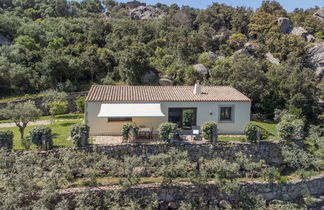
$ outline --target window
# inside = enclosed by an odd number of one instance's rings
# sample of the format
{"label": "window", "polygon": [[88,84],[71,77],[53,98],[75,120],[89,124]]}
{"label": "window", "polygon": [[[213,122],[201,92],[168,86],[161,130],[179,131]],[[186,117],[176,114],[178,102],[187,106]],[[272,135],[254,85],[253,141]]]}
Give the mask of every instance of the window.
{"label": "window", "polygon": [[179,127],[183,127],[184,125],[184,111],[188,110],[192,110],[193,115],[192,116],[192,126],[196,125],[197,117],[197,108],[169,108],[168,118],[168,122],[176,123],[178,126]]}
{"label": "window", "polygon": [[132,118],[108,118],[108,122],[131,122],[132,120]]}
{"label": "window", "polygon": [[232,111],[233,107],[221,107],[220,110],[220,121],[233,121],[232,116]]}

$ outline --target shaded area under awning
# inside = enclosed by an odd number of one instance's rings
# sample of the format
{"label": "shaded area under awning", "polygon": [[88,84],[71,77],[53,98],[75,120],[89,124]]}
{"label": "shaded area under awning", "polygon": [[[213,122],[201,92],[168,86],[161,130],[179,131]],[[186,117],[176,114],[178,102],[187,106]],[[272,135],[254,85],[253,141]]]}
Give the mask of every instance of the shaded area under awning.
{"label": "shaded area under awning", "polygon": [[98,117],[118,118],[125,117],[162,117],[166,116],[162,113],[161,108],[161,104],[159,103],[106,103],[101,105],[100,111],[98,115]]}

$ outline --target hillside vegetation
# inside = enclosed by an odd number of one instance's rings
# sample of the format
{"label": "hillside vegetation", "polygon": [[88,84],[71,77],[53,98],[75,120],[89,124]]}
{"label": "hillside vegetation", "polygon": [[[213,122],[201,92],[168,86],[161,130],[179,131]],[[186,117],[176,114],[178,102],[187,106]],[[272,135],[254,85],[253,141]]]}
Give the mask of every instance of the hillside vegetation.
{"label": "hillside vegetation", "polygon": [[242,7],[236,8],[221,4],[215,3],[205,10],[200,10],[188,7],[170,6],[159,4],[148,6],[135,2],[126,4],[108,0],[84,0],[80,2],[61,0],[5,0],[0,2],[0,96],[5,97],[38,93],[48,89],[56,89],[62,91],[76,91],[88,89],[91,84],[104,84],[155,85],[162,82],[175,85],[193,85],[197,80],[206,85],[231,85],[241,91],[253,100],[253,112],[261,119],[273,119],[275,109],[285,109],[294,114],[314,122],[318,121],[319,110],[317,104],[319,97],[323,96],[323,84],[321,74],[322,64],[319,59],[323,55],[319,54],[324,47],[324,20],[321,16],[323,11],[313,16],[320,8],[313,8],[305,10],[298,9],[288,14],[277,1],[265,1],[256,11]]}

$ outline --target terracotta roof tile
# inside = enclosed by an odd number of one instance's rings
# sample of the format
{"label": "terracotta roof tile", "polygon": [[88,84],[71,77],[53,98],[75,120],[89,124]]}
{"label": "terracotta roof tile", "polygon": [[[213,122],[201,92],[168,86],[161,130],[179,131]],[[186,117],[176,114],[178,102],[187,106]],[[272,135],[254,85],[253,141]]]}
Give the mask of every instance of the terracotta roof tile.
{"label": "terracotta roof tile", "polygon": [[91,102],[102,102],[100,101],[109,102],[161,102],[165,101],[172,102],[185,102],[214,101],[225,102],[229,101],[238,102],[250,102],[251,100],[243,94],[234,88],[229,86],[201,86],[202,93],[197,95],[194,94],[194,86],[113,86],[95,85],[91,87],[91,88],[87,96],[86,101]]}

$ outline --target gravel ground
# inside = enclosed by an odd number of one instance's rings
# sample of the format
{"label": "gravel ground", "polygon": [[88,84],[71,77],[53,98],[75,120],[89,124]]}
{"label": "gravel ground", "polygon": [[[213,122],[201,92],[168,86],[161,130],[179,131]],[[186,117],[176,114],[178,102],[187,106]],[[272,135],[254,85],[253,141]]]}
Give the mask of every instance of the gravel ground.
{"label": "gravel ground", "polygon": [[[50,120],[40,120],[42,121],[37,121],[28,123],[28,126],[32,126],[43,125],[47,125],[51,124]],[[16,127],[16,124],[14,123],[0,123],[0,128],[5,128]]]}

